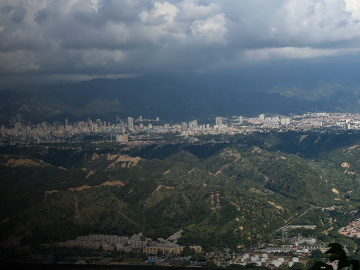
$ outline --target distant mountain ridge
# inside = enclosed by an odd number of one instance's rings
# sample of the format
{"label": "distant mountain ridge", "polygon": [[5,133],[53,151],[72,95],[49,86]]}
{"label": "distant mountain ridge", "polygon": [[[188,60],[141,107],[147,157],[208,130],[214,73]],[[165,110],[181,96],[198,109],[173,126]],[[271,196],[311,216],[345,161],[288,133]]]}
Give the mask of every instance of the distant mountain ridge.
{"label": "distant mountain ridge", "polygon": [[24,119],[36,121],[48,121],[59,120],[63,121],[66,117],[73,121],[94,117],[110,121],[115,119],[115,115],[122,117],[143,115],[145,117],[153,118],[158,116],[162,119],[167,120],[184,121],[193,117],[197,118],[201,115],[237,115],[252,116],[262,113],[276,113],[280,114],[301,113],[309,111],[356,112],[360,109],[359,98],[356,88],[330,83],[324,83],[319,86],[306,89],[295,84],[275,87],[274,83],[269,79],[256,81],[255,77],[248,80],[243,73],[237,77],[233,75],[203,75],[194,73],[182,74],[162,74],[143,75],[137,78],[119,79],[99,79],[73,84],[31,88],[9,89],[0,91],[0,123],[7,123],[10,118],[18,113],[22,113]]}

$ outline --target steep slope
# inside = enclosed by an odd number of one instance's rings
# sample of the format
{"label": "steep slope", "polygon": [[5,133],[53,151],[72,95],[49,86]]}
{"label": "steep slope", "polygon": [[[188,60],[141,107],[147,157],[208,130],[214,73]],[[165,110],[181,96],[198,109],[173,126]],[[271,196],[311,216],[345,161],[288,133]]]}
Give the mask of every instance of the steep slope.
{"label": "steep slope", "polygon": [[[232,248],[247,246],[267,237],[289,221],[313,206],[327,206],[344,203],[333,190],[335,182],[326,182],[324,172],[317,170],[316,164],[293,155],[252,146],[250,147],[227,147],[207,157],[199,157],[185,150],[176,151],[163,159],[145,159],[124,154],[109,152],[90,156],[84,152],[83,157],[77,166],[67,169],[57,167],[34,159],[31,164],[45,164],[35,167],[19,166],[15,169],[7,164],[12,164],[19,158],[15,156],[3,156],[0,164],[1,204],[12,206],[0,212],[0,232],[2,236],[27,234],[30,239],[46,243],[65,240],[81,234],[96,233],[123,234],[127,235],[140,232],[149,237],[167,237],[182,228],[185,232],[181,244],[199,244],[205,247],[228,246]],[[211,210],[211,194],[219,192],[221,207],[215,211]],[[75,218],[75,197],[78,202],[80,214],[79,219]]]}

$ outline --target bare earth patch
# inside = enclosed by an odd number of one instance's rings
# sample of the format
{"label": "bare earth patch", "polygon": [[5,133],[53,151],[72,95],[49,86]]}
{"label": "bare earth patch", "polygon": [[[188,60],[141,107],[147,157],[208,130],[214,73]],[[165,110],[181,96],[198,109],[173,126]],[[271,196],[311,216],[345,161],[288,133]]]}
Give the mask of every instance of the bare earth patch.
{"label": "bare earth patch", "polygon": [[125,186],[125,184],[123,182],[119,181],[111,181],[113,182],[109,181],[107,181],[103,183],[100,185],[95,187],[110,186]]}
{"label": "bare earth patch", "polygon": [[241,207],[240,209],[240,206],[232,202],[230,203],[235,206],[236,208],[237,206],[237,210],[240,211]]}
{"label": "bare earth patch", "polygon": [[100,156],[96,153],[95,152],[92,156],[91,160],[93,161],[99,158]]}
{"label": "bare earth patch", "polygon": [[95,174],[96,171],[90,171],[86,177],[86,179]]}
{"label": "bare earth patch", "polygon": [[107,154],[107,160],[113,160],[117,158],[118,156],[119,155],[115,155]]}
{"label": "bare earth patch", "polygon": [[[88,185],[84,185],[80,187],[73,188],[69,188],[68,190],[73,191],[80,191],[93,188],[97,188],[107,186],[114,186],[112,187],[119,186],[125,186],[125,184],[121,181],[107,181],[97,186],[93,186],[93,187]],[[47,193],[49,194],[53,193],[52,191],[50,192]]]}
{"label": "bare earth patch", "polygon": [[155,192],[157,192],[161,189],[162,185],[160,185],[152,192],[152,196]]}
{"label": "bare earth patch", "polygon": [[88,185],[82,185],[84,186],[74,188],[70,188],[67,190],[74,191],[80,191],[88,189],[91,189],[92,187]]}
{"label": "bare earth patch", "polygon": [[40,160],[37,161],[37,162],[30,159],[16,159],[10,158],[5,164],[6,166],[15,167],[23,166],[26,167],[44,167],[49,166],[48,164]]}
{"label": "bare earth patch", "polygon": [[255,146],[251,152],[255,154],[260,154],[261,153],[261,149],[259,147]]}
{"label": "bare earth patch", "polygon": [[11,219],[8,217],[6,218],[0,222],[0,224],[5,224]]}
{"label": "bare earth patch", "polygon": [[[142,159],[139,157],[132,157],[125,155],[116,155],[117,159],[112,163],[108,166],[106,170],[116,168],[120,166],[123,168],[129,168],[137,166],[138,162]],[[109,159],[111,160],[115,159],[114,156],[110,155],[108,155],[108,161]]]}
{"label": "bare earth patch", "polygon": [[341,167],[345,168],[349,168],[350,166],[350,164],[346,162],[343,162],[341,165]]}
{"label": "bare earth patch", "polygon": [[[189,174],[195,170],[196,169],[192,169],[188,171],[187,174]],[[182,177],[186,176],[186,174],[181,176],[180,175],[179,179],[184,178]],[[183,181],[183,183],[184,183],[184,182]]]}
{"label": "bare earth patch", "polygon": [[299,144],[307,137],[309,136],[307,135],[301,135],[301,136],[299,140]]}
{"label": "bare earth patch", "polygon": [[353,150],[359,146],[360,145],[357,145],[350,147],[347,149],[347,153],[351,152]]}
{"label": "bare earth patch", "polygon": [[275,204],[274,202],[268,201],[269,204],[273,205],[276,209],[284,211],[284,208],[280,206]]}
{"label": "bare earth patch", "polygon": [[58,192],[58,190],[53,190],[51,191],[45,191],[45,196],[44,200],[46,200],[48,194],[52,194]]}

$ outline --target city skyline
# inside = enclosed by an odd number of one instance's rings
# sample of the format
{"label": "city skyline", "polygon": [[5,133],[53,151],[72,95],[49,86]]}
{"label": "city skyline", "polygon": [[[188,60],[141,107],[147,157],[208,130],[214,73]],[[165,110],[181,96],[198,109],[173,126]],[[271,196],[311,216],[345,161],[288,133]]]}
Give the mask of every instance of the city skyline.
{"label": "city skyline", "polygon": [[[64,124],[56,120],[52,124],[44,121],[35,125],[22,119],[22,115],[18,114],[9,120],[10,126],[1,125],[0,141],[3,145],[8,144],[13,145],[65,142],[73,137],[78,135],[82,136],[88,134],[104,134],[109,135],[111,139],[119,143],[128,143],[132,141],[143,140],[148,140],[150,144],[150,133],[155,134],[173,133],[177,134],[181,137],[226,134],[230,135],[264,133],[276,131],[279,132],[285,132],[294,131],[298,132],[319,131],[334,132],[350,130],[356,131],[360,130],[360,114],[342,113],[307,113],[300,115],[285,116],[277,114],[274,115],[270,114],[261,114],[256,117],[248,117],[240,116],[224,117],[216,116],[212,123],[206,123],[198,124],[198,120],[193,120],[189,122],[169,123],[154,125],[152,124],[159,122],[159,117],[152,119],[143,118],[141,115],[136,119],[130,116],[125,119],[121,119],[117,115],[114,122],[106,121],[99,119],[93,122],[89,116],[86,121],[69,122],[66,117]],[[136,137],[138,133],[146,133],[147,135],[143,137]]]}

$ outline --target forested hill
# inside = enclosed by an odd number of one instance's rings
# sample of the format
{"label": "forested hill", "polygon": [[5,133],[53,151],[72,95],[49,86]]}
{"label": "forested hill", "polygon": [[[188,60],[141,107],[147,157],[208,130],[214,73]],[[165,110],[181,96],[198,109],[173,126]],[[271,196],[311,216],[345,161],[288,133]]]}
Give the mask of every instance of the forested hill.
{"label": "forested hill", "polygon": [[[24,241],[48,243],[71,239],[78,235],[94,233],[129,235],[140,232],[149,237],[167,237],[181,229],[185,230],[180,242],[184,244],[199,244],[206,248],[225,246],[233,248],[248,246],[259,241],[263,241],[278,229],[292,220],[297,223],[316,224],[320,234],[325,228],[321,218],[330,213],[318,211],[321,207],[342,206],[345,212],[359,208],[358,168],[351,163],[359,156],[358,147],[351,148],[352,159],[346,159],[347,151],[335,150],[338,159],[325,158],[321,161],[311,161],[292,154],[284,153],[263,144],[247,146],[229,143],[217,144],[208,143],[203,145],[160,147],[156,149],[158,157],[146,157],[146,148],[126,152],[117,150],[112,146],[98,150],[94,148],[81,148],[37,147],[24,149],[14,148],[3,149],[7,154],[1,155],[0,166],[1,204],[7,206],[0,209],[0,231],[2,236],[27,234]],[[210,193],[220,191],[221,208],[216,211],[211,211]],[[76,195],[80,213],[80,219],[74,219]],[[332,227],[335,234],[336,228],[349,219],[345,217]],[[78,162],[66,162],[66,160],[75,160]],[[348,160],[348,165],[341,165]]]}

